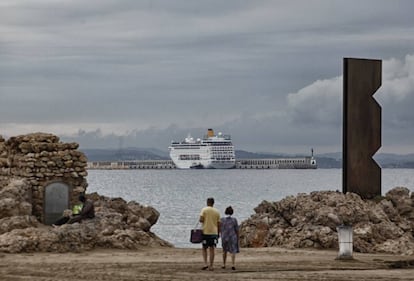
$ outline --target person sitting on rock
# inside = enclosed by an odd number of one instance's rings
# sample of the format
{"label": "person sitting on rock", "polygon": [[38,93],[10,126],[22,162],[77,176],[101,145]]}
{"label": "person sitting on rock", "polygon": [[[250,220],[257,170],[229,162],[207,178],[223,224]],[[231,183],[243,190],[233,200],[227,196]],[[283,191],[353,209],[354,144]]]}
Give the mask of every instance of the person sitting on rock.
{"label": "person sitting on rock", "polygon": [[65,210],[63,216],[56,221],[56,222],[51,225],[53,226],[57,226],[62,225],[67,223],[71,224],[77,222],[79,222],[84,219],[88,219],[96,217],[95,216],[95,212],[93,202],[90,200],[86,200],[86,197],[83,194],[79,195],[79,200],[82,204],[74,205],[72,211],[69,210]]}
{"label": "person sitting on rock", "polygon": [[63,215],[56,221],[51,225],[53,226],[57,226],[65,224],[74,216],[78,216],[81,211],[83,207],[83,203],[79,203],[81,204],[75,204],[72,209],[72,210],[67,209],[63,211]]}
{"label": "person sitting on rock", "polygon": [[77,222],[79,222],[85,219],[91,219],[95,217],[95,211],[93,202],[91,200],[87,200],[85,196],[82,193],[79,197],[79,201],[83,203],[83,206],[79,214],[72,217],[71,217],[67,223],[71,224]]}

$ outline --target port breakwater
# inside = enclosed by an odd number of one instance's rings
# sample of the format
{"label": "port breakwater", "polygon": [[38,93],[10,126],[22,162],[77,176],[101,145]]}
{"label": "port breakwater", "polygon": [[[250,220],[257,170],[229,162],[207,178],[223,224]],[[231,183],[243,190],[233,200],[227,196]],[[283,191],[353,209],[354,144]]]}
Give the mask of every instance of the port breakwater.
{"label": "port breakwater", "polygon": [[[316,169],[317,167],[316,160],[312,157],[297,157],[293,158],[286,158],[252,159],[238,159],[235,163],[235,169]],[[176,169],[176,167],[172,160],[129,160],[127,161],[100,161],[88,162],[87,167],[89,169],[109,169],[113,170],[138,169]]]}

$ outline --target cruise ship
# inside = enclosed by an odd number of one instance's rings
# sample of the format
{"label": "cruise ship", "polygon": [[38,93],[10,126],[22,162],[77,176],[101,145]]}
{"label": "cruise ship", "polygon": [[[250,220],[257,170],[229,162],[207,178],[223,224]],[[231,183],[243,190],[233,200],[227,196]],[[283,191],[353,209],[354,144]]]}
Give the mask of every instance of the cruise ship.
{"label": "cruise ship", "polygon": [[177,142],[173,141],[169,147],[170,157],[177,168],[182,169],[229,169],[235,167],[235,152],[230,135],[223,135],[220,131],[216,136],[213,129],[208,129],[207,134],[202,138],[194,139],[189,135],[181,142]]}

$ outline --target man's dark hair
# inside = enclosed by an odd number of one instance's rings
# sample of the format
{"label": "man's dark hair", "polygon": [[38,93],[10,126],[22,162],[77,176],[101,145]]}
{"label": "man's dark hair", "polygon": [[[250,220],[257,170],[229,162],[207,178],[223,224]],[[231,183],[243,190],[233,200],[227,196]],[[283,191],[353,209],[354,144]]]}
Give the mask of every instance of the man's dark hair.
{"label": "man's dark hair", "polygon": [[207,205],[209,206],[213,206],[214,204],[214,198],[211,197],[207,199]]}
{"label": "man's dark hair", "polygon": [[85,202],[86,201],[86,197],[82,194],[81,195],[80,194],[78,198],[80,202]]}
{"label": "man's dark hair", "polygon": [[232,207],[230,206],[225,209],[225,214],[228,215],[232,215],[233,213],[234,212]]}

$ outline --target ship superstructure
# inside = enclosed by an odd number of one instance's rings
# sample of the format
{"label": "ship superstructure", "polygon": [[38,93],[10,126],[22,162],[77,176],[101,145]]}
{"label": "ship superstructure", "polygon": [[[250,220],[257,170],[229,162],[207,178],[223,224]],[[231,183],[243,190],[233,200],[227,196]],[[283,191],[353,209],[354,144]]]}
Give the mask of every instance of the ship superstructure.
{"label": "ship superstructure", "polygon": [[182,142],[172,142],[169,148],[171,161],[172,160],[178,169],[187,169],[192,168],[196,169],[201,168],[224,169],[235,168],[235,155],[234,148],[230,135],[224,135],[220,132],[215,136],[213,129],[208,129],[207,135],[202,138],[195,139],[189,135]]}

